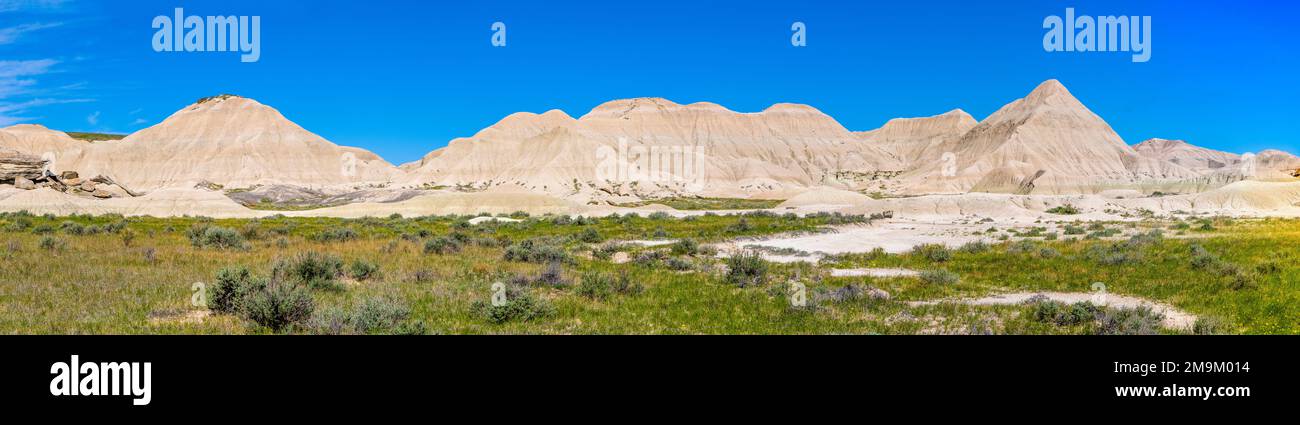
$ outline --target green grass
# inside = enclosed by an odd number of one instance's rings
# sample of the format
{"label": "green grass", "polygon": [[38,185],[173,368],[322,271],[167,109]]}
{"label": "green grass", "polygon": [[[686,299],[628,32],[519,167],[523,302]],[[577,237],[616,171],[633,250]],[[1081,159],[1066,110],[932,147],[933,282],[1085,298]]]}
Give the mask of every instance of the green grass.
{"label": "green grass", "polygon": [[120,140],[126,137],[126,135],[97,133],[79,132],[67,132],[66,134],[75,139],[91,142],[100,141]]}
{"label": "green grass", "polygon": [[784,201],[781,200],[724,198],[667,198],[622,204],[615,204],[621,207],[640,207],[653,204],[662,204],[678,210],[732,210],[765,209],[773,208]]}
{"label": "green grass", "polygon": [[[241,265],[268,277],[275,261],[310,251],[331,254],[347,265],[359,261],[378,266],[364,281],[341,276],[341,290],[313,291],[317,312],[358,305],[377,298],[402,300],[427,332],[453,334],[537,333],[550,334],[666,334],[987,333],[1072,334],[1085,329],[1035,321],[1024,306],[909,305],[907,301],[923,301],[1018,290],[1089,291],[1093,282],[1104,282],[1110,292],[1156,299],[1193,313],[1222,320],[1228,333],[1300,333],[1300,268],[1300,221],[1283,220],[1220,222],[1194,239],[1163,239],[1142,246],[1141,262],[1105,266],[1088,258],[1087,247],[1116,241],[1036,241],[1060,253],[1049,257],[1030,251],[1007,253],[1010,244],[995,244],[986,250],[955,250],[941,262],[924,250],[903,255],[859,254],[839,256],[822,264],[770,264],[761,284],[743,287],[728,283],[720,260],[707,255],[671,254],[671,247],[629,247],[632,255],[656,249],[694,264],[690,271],[672,271],[662,262],[616,264],[591,258],[591,249],[601,244],[580,241],[592,229],[605,241],[648,239],[661,229],[670,238],[690,237],[704,244],[775,233],[820,231],[831,219],[752,214],[744,217],[749,226],[735,226],[742,217],[709,215],[686,219],[634,217],[574,221],[555,217],[531,217],[522,222],[468,226],[461,217],[339,219],[278,217],[253,220],[210,220],[198,218],[125,218],[113,215],[57,217],[2,214],[0,222],[0,333],[44,334],[269,333],[234,315],[216,315],[193,321],[150,317],[199,310],[190,304],[194,282],[212,283],[219,268]],[[474,304],[492,300],[494,283],[541,275],[550,265],[503,261],[505,244],[474,241],[518,241],[543,237],[567,249],[576,261],[561,267],[569,285],[529,285],[523,290],[550,308],[543,317],[497,323],[475,312]],[[811,294],[851,284],[875,286],[892,294],[891,300],[853,300],[795,309],[788,304],[788,281],[798,278]],[[829,277],[830,267],[894,267],[947,270],[961,277],[956,283],[930,284],[914,278],[873,279]],[[1224,276],[1191,266],[1192,244],[1199,244],[1225,262],[1256,274],[1252,288],[1233,290]],[[248,249],[196,248],[185,235],[198,222],[233,229],[247,237]],[[577,289],[583,277],[595,274],[627,279],[644,289],[591,298]],[[424,253],[426,239],[456,235],[467,240],[458,252]],[[352,229],[358,238],[339,241],[319,236],[338,229]],[[59,228],[66,221],[83,227],[77,236]]]}

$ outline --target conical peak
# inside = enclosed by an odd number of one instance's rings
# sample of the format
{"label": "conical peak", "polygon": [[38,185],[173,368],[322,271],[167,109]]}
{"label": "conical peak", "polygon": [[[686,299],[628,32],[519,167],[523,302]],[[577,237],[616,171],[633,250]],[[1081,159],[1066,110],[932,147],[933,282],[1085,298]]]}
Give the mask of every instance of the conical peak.
{"label": "conical peak", "polygon": [[1042,83],[1033,90],[1025,99],[1026,103],[1033,105],[1046,104],[1057,104],[1065,102],[1074,103],[1079,103],[1063,84],[1053,78]]}

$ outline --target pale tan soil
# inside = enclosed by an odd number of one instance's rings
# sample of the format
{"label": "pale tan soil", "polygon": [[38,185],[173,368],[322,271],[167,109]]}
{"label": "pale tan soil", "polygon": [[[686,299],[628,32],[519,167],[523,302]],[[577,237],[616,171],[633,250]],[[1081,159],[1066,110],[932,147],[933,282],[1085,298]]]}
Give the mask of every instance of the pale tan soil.
{"label": "pale tan soil", "polygon": [[1198,317],[1165,304],[1137,297],[1113,294],[1082,293],[1040,292],[1018,292],[994,295],[975,299],[963,299],[910,302],[909,305],[917,306],[951,302],[973,305],[1009,305],[1022,304],[1037,295],[1042,295],[1051,300],[1071,304],[1079,302],[1090,302],[1094,304],[1120,308],[1133,308],[1144,306],[1165,315],[1161,325],[1169,329],[1182,330],[1189,330],[1195,323]]}

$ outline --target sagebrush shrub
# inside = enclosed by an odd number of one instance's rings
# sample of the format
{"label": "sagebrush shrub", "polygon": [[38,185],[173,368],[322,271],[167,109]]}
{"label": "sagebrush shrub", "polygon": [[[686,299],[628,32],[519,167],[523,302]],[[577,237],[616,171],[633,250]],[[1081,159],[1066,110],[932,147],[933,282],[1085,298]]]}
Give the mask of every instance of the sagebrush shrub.
{"label": "sagebrush shrub", "polygon": [[254,277],[246,267],[227,267],[218,271],[214,283],[207,288],[207,307],[214,312],[230,314],[241,312],[247,295],[264,288],[268,284],[265,280]]}
{"label": "sagebrush shrub", "polygon": [[443,236],[427,240],[424,246],[424,252],[427,254],[431,254],[444,255],[458,253],[462,247],[461,243],[450,237],[444,236]]}
{"label": "sagebrush shrub", "polygon": [[313,235],[312,239],[319,242],[345,242],[354,240],[358,238],[357,232],[350,228],[340,227],[328,229]]}
{"label": "sagebrush shrub", "polygon": [[341,259],[331,254],[312,252],[300,253],[288,259],[278,260],[273,267],[272,277],[276,280],[305,286],[312,289],[338,289],[340,285],[336,280],[343,275],[344,266]]}
{"label": "sagebrush shrub", "polygon": [[198,224],[187,230],[187,235],[193,246],[200,248],[231,249],[241,250],[249,248],[243,236],[236,231],[232,229],[204,224]]}
{"label": "sagebrush shrub", "polygon": [[551,263],[555,262],[564,263],[572,263],[573,259],[563,247],[554,245],[543,239],[528,239],[512,245],[507,248],[504,254],[504,259],[510,261],[536,263]]}
{"label": "sagebrush shrub", "polygon": [[369,279],[377,275],[379,267],[376,263],[360,259],[356,259],[350,264],[349,271],[349,275],[354,279],[361,281]]}
{"label": "sagebrush shrub", "polygon": [[947,270],[937,269],[929,269],[921,272],[919,277],[925,283],[933,285],[953,285],[960,282],[960,277],[955,273]]}
{"label": "sagebrush shrub", "polygon": [[922,245],[918,245],[913,248],[913,255],[918,255],[932,262],[946,262],[952,259],[953,254],[947,247],[941,244],[924,244]]}
{"label": "sagebrush shrub", "polygon": [[696,255],[699,251],[699,244],[694,239],[688,238],[684,238],[673,244],[671,248],[671,253],[674,255]]}
{"label": "sagebrush shrub", "polygon": [[643,291],[643,286],[638,283],[634,283],[626,273],[614,277],[607,274],[596,272],[585,273],[575,291],[579,295],[593,299],[606,299],[615,294],[630,295],[637,294]]}
{"label": "sagebrush shrub", "polygon": [[505,302],[500,305],[493,305],[490,301],[482,300],[474,302],[471,306],[471,313],[497,324],[515,321],[529,321],[553,315],[556,310],[549,302],[539,298],[524,290],[508,287]]}
{"label": "sagebrush shrub", "polygon": [[270,282],[259,290],[254,291],[244,297],[241,311],[246,319],[277,332],[301,323],[310,318],[315,307],[314,301],[306,287],[280,282]]}
{"label": "sagebrush shrub", "polygon": [[758,286],[764,284],[768,272],[769,266],[759,253],[751,251],[746,251],[737,253],[726,260],[727,268],[726,281],[731,284],[741,287]]}

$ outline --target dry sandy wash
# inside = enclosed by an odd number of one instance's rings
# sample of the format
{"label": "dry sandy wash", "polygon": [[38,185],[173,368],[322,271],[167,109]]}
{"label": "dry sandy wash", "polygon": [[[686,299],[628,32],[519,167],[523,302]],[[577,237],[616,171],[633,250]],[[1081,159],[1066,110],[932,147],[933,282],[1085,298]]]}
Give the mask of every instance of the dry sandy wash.
{"label": "dry sandy wash", "polygon": [[[357,217],[366,216],[528,212],[597,215],[628,211],[615,205],[671,197],[711,197],[783,200],[778,212],[895,213],[897,223],[949,223],[978,220],[1028,223],[1047,217],[1047,209],[1068,204],[1082,210],[1081,219],[1112,219],[1128,214],[1218,214],[1240,216],[1300,216],[1300,158],[1275,150],[1243,155],[1204,149],[1179,140],[1152,139],[1130,146],[1058,81],[1050,80],[981,121],[958,109],[934,117],[894,119],[874,131],[853,132],[809,105],[778,104],[756,113],[739,113],[709,102],[681,105],[657,97],[610,101],[575,119],[562,111],[514,114],[468,138],[457,139],[414,162],[396,167],[365,149],[338,146],[297,125],[276,110],[251,99],[227,95],[201,99],[158,124],[116,141],[85,142],[35,124],[0,128],[0,211],[65,214],[80,213],[168,216],[255,217],[279,213],[248,205],[314,207],[285,215]],[[654,204],[634,210],[691,214]]]}

